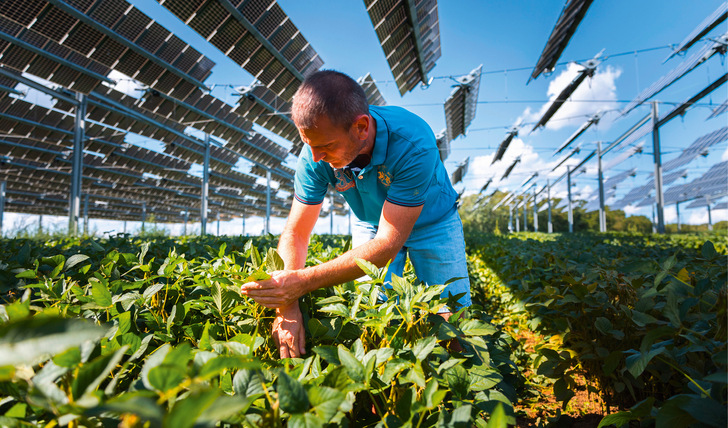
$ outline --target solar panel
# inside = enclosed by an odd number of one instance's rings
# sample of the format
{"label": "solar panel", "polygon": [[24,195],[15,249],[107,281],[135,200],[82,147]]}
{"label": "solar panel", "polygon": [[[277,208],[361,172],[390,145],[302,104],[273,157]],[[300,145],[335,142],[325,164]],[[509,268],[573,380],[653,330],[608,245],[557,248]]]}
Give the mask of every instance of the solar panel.
{"label": "solar panel", "polygon": [[449,156],[451,152],[451,148],[450,141],[447,135],[446,129],[441,130],[436,136],[437,145],[439,152],[441,161],[445,162],[445,159]]}
{"label": "solar panel", "polygon": [[481,193],[485,192],[489,185],[492,183],[493,179],[491,178],[489,178],[487,182],[482,186],[479,192],[480,193]]}
{"label": "solar panel", "polygon": [[476,113],[478,96],[479,92],[480,79],[482,72],[482,65],[473,70],[467,75],[457,79],[458,83],[445,102],[444,106],[448,138],[451,141],[461,135],[465,135],[467,127],[472,123]]}
{"label": "solar panel", "polygon": [[592,77],[595,73],[598,60],[590,60],[579,73],[561,92],[553,101],[545,113],[533,128],[532,132],[541,127],[545,127],[546,124],[558,110],[576,90],[583,81],[588,77]]}
{"label": "solar panel", "polygon": [[514,161],[506,170],[500,180],[502,181],[503,180],[507,178],[515,167],[521,160],[520,156],[518,156]]}
{"label": "solar panel", "polygon": [[554,154],[555,155],[561,152],[580,136],[590,127],[595,124],[599,124],[598,123],[602,114],[598,113],[593,116],[580,126],[580,128],[571,135]]}
{"label": "solar panel", "polygon": [[617,185],[621,183],[628,178],[636,175],[636,168],[632,168],[632,169],[625,171],[610,177],[605,181],[604,187],[607,189],[614,189]]}
{"label": "solar panel", "polygon": [[711,114],[711,115],[705,120],[714,118],[728,111],[728,99],[714,109],[713,110]]}
{"label": "solar panel", "polygon": [[675,82],[717,53],[725,54],[727,35],[723,35],[719,41],[707,43],[699,50],[676,67],[643,91],[623,109],[621,114],[625,115]]}
{"label": "solar panel", "polygon": [[512,141],[518,134],[518,129],[514,127],[507,135],[505,139],[501,142],[491,163],[491,165],[498,161],[502,159],[507,149]]}
{"label": "solar panel", "polygon": [[323,61],[277,3],[272,0],[243,2],[226,0],[198,0],[191,2],[187,0],[158,0],[160,4],[169,10],[227,56],[246,70],[284,100],[290,101],[298,85],[305,77],[319,69],[323,65]]}
{"label": "solar panel", "polygon": [[357,81],[362,87],[367,97],[368,105],[383,106],[387,104],[376,85],[376,83],[369,73],[364,76],[359,78]]}
{"label": "solar panel", "polygon": [[725,20],[728,15],[728,3],[722,2],[714,12],[712,13],[691,32],[674,50],[672,54],[665,59],[665,62],[674,56],[689,49],[694,44],[719,24]]}
{"label": "solar panel", "polygon": [[728,194],[728,180],[725,179],[728,177],[728,161],[724,161],[712,166],[705,174],[689,183],[672,187],[666,190],[664,196],[665,204],[669,204],[701,197],[721,195]]}
{"label": "solar panel", "polygon": [[536,79],[540,74],[551,72],[585,15],[593,0],[569,0],[564,7],[558,20],[545,46],[529,79]]}
{"label": "solar panel", "polygon": [[454,185],[462,181],[468,170],[469,162],[470,158],[468,157],[463,161],[461,162],[451,176],[451,181],[453,185]]}
{"label": "solar panel", "polygon": [[581,148],[582,147],[578,146],[572,150],[569,154],[561,158],[557,163],[557,165],[550,171],[552,172],[554,171],[562,165],[570,158],[574,155],[580,153]]}
{"label": "solar panel", "polygon": [[663,164],[663,171],[669,171],[687,164],[704,153],[707,149],[728,139],[728,127],[724,127],[698,138],[689,146],[683,150],[679,156]]}
{"label": "solar panel", "polygon": [[644,142],[637,145],[629,148],[612,159],[603,166],[604,171],[610,170],[616,166],[621,165],[625,161],[634,155],[643,153]]}
{"label": "solar panel", "polygon": [[718,210],[723,210],[728,209],[728,202],[722,202],[717,204],[711,209]]}
{"label": "solar panel", "polygon": [[438,11],[436,0],[365,0],[365,5],[370,18],[398,87],[401,95],[411,90],[419,83],[428,84],[427,74],[434,68],[436,60],[441,56]]}

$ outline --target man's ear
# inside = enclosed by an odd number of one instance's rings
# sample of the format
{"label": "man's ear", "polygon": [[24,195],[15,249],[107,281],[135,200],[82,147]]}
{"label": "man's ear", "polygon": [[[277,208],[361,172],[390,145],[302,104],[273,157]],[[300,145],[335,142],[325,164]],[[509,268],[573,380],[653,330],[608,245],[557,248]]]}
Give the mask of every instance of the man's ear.
{"label": "man's ear", "polygon": [[363,140],[367,139],[371,130],[371,117],[366,114],[362,114],[357,117],[353,123],[352,127],[356,135],[359,139]]}

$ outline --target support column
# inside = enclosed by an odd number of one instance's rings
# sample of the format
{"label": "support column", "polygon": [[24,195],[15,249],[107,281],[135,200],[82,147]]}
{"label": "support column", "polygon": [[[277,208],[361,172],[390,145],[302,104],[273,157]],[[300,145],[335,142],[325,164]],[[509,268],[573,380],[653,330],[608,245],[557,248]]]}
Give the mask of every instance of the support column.
{"label": "support column", "polygon": [[709,231],[713,231],[713,227],[711,211],[711,207],[710,204],[711,202],[708,198],[707,202],[708,220],[708,229]]}
{"label": "support column", "polygon": [[534,225],[534,232],[538,232],[538,206],[536,198],[537,198],[536,187],[534,183],[533,190],[533,199],[534,197],[533,205]]}
{"label": "support column", "polygon": [[71,185],[69,201],[69,227],[68,232],[70,236],[76,236],[78,233],[78,223],[80,212],[80,202],[82,187],[83,153],[83,146],[85,126],[86,106],[86,95],[81,93],[76,93],[76,99],[78,103],[75,110],[72,163],[71,181]]}
{"label": "support column", "polygon": [[3,222],[5,205],[6,191],[6,182],[1,180],[0,185],[0,237],[2,237],[3,233]]}
{"label": "support column", "polygon": [[656,217],[655,210],[655,204],[651,204],[652,210],[652,233],[657,233],[657,227],[656,220],[655,215]]}
{"label": "support column", "polygon": [[567,183],[568,205],[568,213],[569,233],[573,233],[573,212],[572,207],[571,184],[571,171],[570,166],[567,166]]}
{"label": "support column", "polygon": [[658,105],[656,101],[652,101],[653,151],[655,176],[654,177],[656,194],[655,198],[657,214],[657,232],[663,234],[665,233],[664,213],[664,206],[663,183],[660,145],[658,117]]}
{"label": "support column", "polygon": [[43,233],[43,228],[42,224],[43,215],[41,214],[39,215],[38,226],[38,233],[39,235]]}
{"label": "support column", "polygon": [[513,232],[513,204],[510,204],[509,207],[509,215],[508,228],[508,232],[511,233]]}
{"label": "support column", "polygon": [[243,212],[242,219],[242,236],[246,236],[245,227],[246,229],[245,220],[245,212]]}
{"label": "support column", "polygon": [[145,230],[146,214],[146,202],[142,202],[142,214],[141,227],[141,231],[143,234]]}
{"label": "support column", "polygon": [[189,217],[189,211],[185,211],[184,222],[183,232],[183,236],[186,236],[187,234],[187,225]]}
{"label": "support column", "polygon": [[606,217],[605,204],[604,181],[603,175],[602,162],[601,141],[597,141],[598,170],[599,201],[600,205],[599,212],[599,224],[600,232],[607,232]]}
{"label": "support column", "polygon": [[551,200],[550,195],[550,180],[547,180],[547,192],[548,214],[548,225],[547,229],[548,233],[553,233],[552,212]]}
{"label": "support column", "polygon": [[207,232],[208,209],[209,189],[209,173],[210,151],[210,135],[206,133],[204,142],[205,148],[203,164],[203,176],[201,192],[201,210],[200,214],[201,220],[201,236],[205,236]]}
{"label": "support column", "polygon": [[271,206],[271,173],[270,169],[267,169],[266,172],[267,185],[266,194],[266,209],[265,232],[266,235],[270,233],[270,228]]}
{"label": "support column", "polygon": [[524,232],[528,232],[527,223],[527,218],[528,204],[527,206],[528,199],[526,194],[524,194],[523,197],[523,228]]}
{"label": "support column", "polygon": [[515,228],[516,232],[520,232],[520,226],[519,213],[518,206],[516,203],[515,208]]}
{"label": "support column", "polygon": [[84,235],[88,235],[89,227],[89,195],[90,194],[86,193],[84,199]]}
{"label": "support column", "polygon": [[332,192],[330,195],[330,235],[333,235],[334,212],[334,195]]}
{"label": "support column", "polygon": [[679,206],[680,202],[677,202],[676,205],[677,226],[677,232],[681,231],[681,227],[680,216]]}
{"label": "support column", "polygon": [[218,211],[217,218],[217,231],[216,236],[220,236],[220,214]]}
{"label": "support column", "polygon": [[127,228],[127,220],[124,220],[123,223],[123,234],[126,234]]}

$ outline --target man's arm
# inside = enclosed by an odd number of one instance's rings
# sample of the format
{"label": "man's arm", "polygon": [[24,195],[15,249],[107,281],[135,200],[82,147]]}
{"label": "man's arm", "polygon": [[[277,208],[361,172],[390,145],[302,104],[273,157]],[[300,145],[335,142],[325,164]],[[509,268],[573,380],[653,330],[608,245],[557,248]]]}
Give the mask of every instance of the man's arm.
{"label": "man's arm", "polygon": [[296,270],[286,270],[275,273],[270,280],[248,283],[241,290],[260,304],[276,308],[285,308],[296,302],[299,297],[318,288],[327,287],[353,280],[364,274],[355,262],[357,258],[366,259],[381,268],[394,258],[406,241],[423,207],[407,207],[385,202],[375,238],[365,244],[353,249],[334,259],[320,265]]}

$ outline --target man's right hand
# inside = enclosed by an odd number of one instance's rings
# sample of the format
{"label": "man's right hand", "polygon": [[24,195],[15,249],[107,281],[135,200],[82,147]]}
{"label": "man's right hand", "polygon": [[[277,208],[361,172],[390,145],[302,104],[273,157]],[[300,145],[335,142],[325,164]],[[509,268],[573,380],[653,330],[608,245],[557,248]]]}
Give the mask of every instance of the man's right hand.
{"label": "man's right hand", "polygon": [[276,317],[273,323],[272,330],[273,337],[279,349],[281,358],[296,358],[306,353],[305,348],[305,329],[303,323],[303,317],[297,301],[289,306],[276,309]]}

